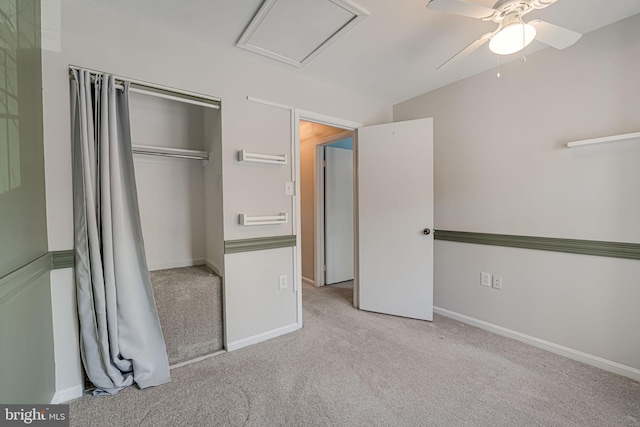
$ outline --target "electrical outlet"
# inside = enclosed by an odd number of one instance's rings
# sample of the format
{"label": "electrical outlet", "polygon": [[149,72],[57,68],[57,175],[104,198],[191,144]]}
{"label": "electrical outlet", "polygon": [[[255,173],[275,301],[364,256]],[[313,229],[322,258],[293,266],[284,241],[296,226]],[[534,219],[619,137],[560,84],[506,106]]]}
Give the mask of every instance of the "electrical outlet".
{"label": "electrical outlet", "polygon": [[279,289],[281,290],[286,289],[288,285],[287,280],[287,275],[283,275],[279,276]]}
{"label": "electrical outlet", "polygon": [[501,290],[502,288],[502,277],[497,275],[493,275],[493,278],[492,287],[495,289]]}
{"label": "electrical outlet", "polygon": [[489,273],[481,272],[481,281],[480,283],[482,286],[491,287],[492,279],[491,274]]}

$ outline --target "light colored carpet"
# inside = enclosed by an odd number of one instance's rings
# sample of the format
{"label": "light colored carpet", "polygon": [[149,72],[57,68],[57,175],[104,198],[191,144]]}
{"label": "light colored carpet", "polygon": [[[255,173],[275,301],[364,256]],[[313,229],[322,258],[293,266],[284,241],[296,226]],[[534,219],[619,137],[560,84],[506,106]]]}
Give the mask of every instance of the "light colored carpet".
{"label": "light colored carpet", "polygon": [[221,279],[205,266],[197,266],[154,271],[150,272],[154,295],[167,350],[170,364],[174,364],[218,351],[223,348],[222,305]]}
{"label": "light colored carpet", "polygon": [[329,287],[315,288],[305,285],[303,296],[305,327],[297,332],[174,370],[171,383],[142,391],[132,386],[113,397],[86,396],[71,403],[71,426],[328,426],[638,426],[640,421],[640,383],[636,382],[440,316],[431,323],[359,311],[351,307],[351,291]]}
{"label": "light colored carpet", "polygon": [[350,281],[339,282],[334,284],[328,285],[326,286],[330,286],[334,288],[351,289],[353,289],[353,280],[348,280]]}

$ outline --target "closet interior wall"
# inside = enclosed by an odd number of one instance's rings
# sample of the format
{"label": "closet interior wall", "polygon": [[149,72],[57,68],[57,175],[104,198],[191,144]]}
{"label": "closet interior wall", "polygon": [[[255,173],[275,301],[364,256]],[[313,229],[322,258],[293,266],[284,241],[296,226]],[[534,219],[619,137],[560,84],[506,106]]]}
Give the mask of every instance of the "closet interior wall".
{"label": "closet interior wall", "polygon": [[147,261],[170,362],[174,364],[215,352],[223,349],[222,277],[223,238],[220,110],[138,93],[130,93],[129,98],[132,142],[133,146],[146,146],[204,151],[210,152],[210,161],[134,153],[134,161],[139,207]]}
{"label": "closet interior wall", "polygon": [[[202,161],[141,154],[134,154],[134,159],[140,212],[149,270],[155,270],[204,264],[206,247],[204,200],[204,170]],[[199,150],[209,150],[205,140],[204,108],[141,94],[130,93],[130,109],[132,144],[138,145]]]}

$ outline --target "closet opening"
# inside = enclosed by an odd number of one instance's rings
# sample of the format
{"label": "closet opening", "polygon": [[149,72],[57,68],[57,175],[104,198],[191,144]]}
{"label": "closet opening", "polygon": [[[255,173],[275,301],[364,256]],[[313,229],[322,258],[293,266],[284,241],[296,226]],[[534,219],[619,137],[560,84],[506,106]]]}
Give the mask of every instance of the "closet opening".
{"label": "closet opening", "polygon": [[129,94],[131,132],[139,208],[147,262],[170,365],[174,368],[217,354],[225,350],[223,308],[223,215],[222,206],[221,119],[219,106],[156,92],[133,90],[133,85]]}
{"label": "closet opening", "polygon": [[317,287],[328,286],[353,290],[354,284],[354,150],[354,131],[306,120],[299,121],[300,148],[301,230],[301,261],[303,282]]}

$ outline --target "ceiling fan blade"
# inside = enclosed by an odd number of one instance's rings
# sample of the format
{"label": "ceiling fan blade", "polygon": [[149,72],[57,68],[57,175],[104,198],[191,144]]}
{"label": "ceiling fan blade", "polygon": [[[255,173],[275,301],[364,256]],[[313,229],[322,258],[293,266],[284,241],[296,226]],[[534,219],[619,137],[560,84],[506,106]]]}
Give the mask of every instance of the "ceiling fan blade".
{"label": "ceiling fan blade", "polygon": [[481,36],[456,54],[438,67],[436,70],[439,70],[446,65],[451,63],[456,62],[466,57],[473,52],[490,40],[494,33],[495,32],[491,32]]}
{"label": "ceiling fan blade", "polygon": [[478,19],[488,19],[499,13],[497,10],[463,0],[430,0],[426,7],[431,10],[441,11]]}
{"label": "ceiling fan blade", "polygon": [[550,46],[560,50],[568,47],[576,43],[581,38],[581,34],[568,29],[551,24],[547,22],[536,19],[528,22],[536,28],[536,40],[540,41]]}

